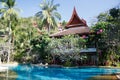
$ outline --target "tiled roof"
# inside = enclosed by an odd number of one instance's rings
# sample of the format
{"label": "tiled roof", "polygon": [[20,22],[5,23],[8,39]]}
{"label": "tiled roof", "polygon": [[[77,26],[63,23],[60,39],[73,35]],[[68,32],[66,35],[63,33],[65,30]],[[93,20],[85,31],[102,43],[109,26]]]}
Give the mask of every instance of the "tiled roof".
{"label": "tiled roof", "polygon": [[78,27],[77,27],[66,29],[62,31],[60,31],[49,36],[54,37],[66,35],[73,34],[89,34],[90,30],[90,28],[89,27],[82,26]]}

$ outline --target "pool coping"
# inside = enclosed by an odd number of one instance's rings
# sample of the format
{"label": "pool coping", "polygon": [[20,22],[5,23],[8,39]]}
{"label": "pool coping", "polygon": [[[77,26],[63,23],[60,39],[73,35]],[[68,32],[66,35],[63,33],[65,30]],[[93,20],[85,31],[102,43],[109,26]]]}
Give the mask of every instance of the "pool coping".
{"label": "pool coping", "polygon": [[45,65],[47,64],[43,64],[39,63],[41,64],[31,64],[29,65],[42,66],[52,67],[56,67],[69,68],[79,68],[83,67],[87,68],[88,67],[93,67],[106,68],[120,68],[120,67],[108,66],[94,66],[96,65],[90,66],[77,66],[69,67],[61,65],[53,64],[49,64]]}
{"label": "pool coping", "polygon": [[16,66],[20,65],[16,62],[11,62],[13,63],[1,63],[0,66]]}

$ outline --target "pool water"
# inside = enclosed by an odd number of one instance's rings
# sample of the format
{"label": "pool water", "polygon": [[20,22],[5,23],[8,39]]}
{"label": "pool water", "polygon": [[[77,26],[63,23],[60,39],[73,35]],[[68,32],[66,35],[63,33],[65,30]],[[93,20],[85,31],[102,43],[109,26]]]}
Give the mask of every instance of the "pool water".
{"label": "pool water", "polygon": [[16,80],[86,80],[91,77],[99,75],[108,74],[112,74],[118,72],[120,72],[120,69],[118,68],[106,68],[90,67],[86,67],[72,68],[68,68],[52,67],[42,67],[38,66],[24,65],[18,65],[20,66],[9,68],[14,71],[18,74],[18,75]]}

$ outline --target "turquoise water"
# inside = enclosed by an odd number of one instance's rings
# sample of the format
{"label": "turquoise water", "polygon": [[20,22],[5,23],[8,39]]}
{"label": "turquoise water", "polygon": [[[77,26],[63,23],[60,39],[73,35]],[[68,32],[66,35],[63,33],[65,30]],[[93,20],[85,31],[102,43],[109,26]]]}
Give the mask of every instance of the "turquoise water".
{"label": "turquoise water", "polygon": [[120,72],[120,69],[116,68],[106,68],[90,67],[86,67],[72,68],[68,68],[52,67],[42,67],[38,66],[24,65],[19,65],[19,66],[12,68],[11,69],[15,71],[16,73],[17,71],[18,76],[16,80],[86,80],[91,77],[93,76],[107,74],[114,74],[112,73]]}

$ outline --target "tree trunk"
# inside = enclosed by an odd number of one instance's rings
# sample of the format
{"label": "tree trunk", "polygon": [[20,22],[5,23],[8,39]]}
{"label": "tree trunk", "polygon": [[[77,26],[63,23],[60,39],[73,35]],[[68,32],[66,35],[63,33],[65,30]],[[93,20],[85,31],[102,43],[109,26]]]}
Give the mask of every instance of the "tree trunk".
{"label": "tree trunk", "polygon": [[12,38],[11,34],[12,36],[11,25],[11,21],[9,21],[9,43],[8,41],[9,45],[8,58],[8,62],[7,60],[8,64],[10,62],[10,58],[11,48],[11,36]]}
{"label": "tree trunk", "polygon": [[48,34],[50,34],[50,29],[51,25],[49,23],[48,25]]}

